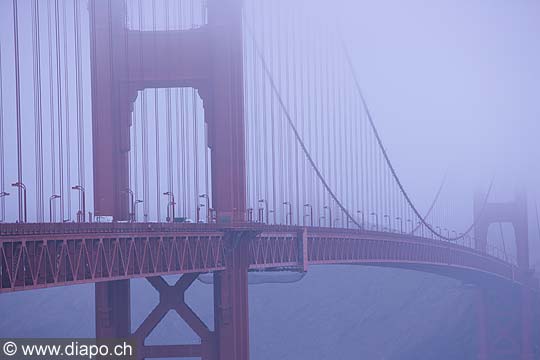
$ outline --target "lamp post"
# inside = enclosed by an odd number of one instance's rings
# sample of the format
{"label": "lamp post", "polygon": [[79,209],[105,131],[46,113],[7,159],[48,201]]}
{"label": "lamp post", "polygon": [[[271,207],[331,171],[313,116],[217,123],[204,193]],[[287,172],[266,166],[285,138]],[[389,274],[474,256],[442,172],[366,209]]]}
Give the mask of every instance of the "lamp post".
{"label": "lamp post", "polygon": [[[252,222],[253,220],[253,213],[254,209],[252,208],[248,208],[247,211],[247,220],[248,222]],[[208,214],[209,213],[207,210],[207,223],[210,223]]]}
{"label": "lamp post", "polygon": [[331,228],[333,223],[332,220],[332,211],[330,207],[328,206],[324,206],[324,209],[327,210],[328,210],[329,214],[329,224]]}
{"label": "lamp post", "polygon": [[[292,204],[289,202],[286,201],[282,203],[284,206],[288,206],[289,211],[285,213],[285,224],[292,225]],[[287,220],[288,218],[288,222]]]}
{"label": "lamp post", "polygon": [[403,221],[402,217],[396,217],[396,220],[400,222],[400,233],[403,234]]}
{"label": "lamp post", "polygon": [[130,198],[129,199],[130,205],[130,209],[129,218],[130,222],[134,222],[134,215],[135,209],[134,211],[135,206],[134,199],[134,194],[132,190],[128,188],[123,191],[128,194]]}
{"label": "lamp post", "polygon": [[22,210],[19,206],[19,222],[23,222],[26,223],[27,221],[27,190],[25,185],[21,182],[17,182],[12,184],[13,187],[15,187],[19,188],[19,192],[22,188],[23,194],[23,206]]}
{"label": "lamp post", "polygon": [[371,212],[370,215],[375,217],[376,231],[380,230],[379,229],[379,225],[378,214],[374,212]]}
{"label": "lamp post", "polygon": [[210,209],[210,202],[209,195],[207,194],[202,194],[198,196],[200,197],[198,198],[203,198],[206,200],[207,218],[207,223],[209,223],[211,222]]}
{"label": "lamp post", "polygon": [[[200,204],[199,203],[198,208],[200,212],[200,208],[201,209],[205,208],[205,204]],[[200,217],[200,213],[198,217],[198,222],[202,222],[201,223],[203,222]]]}
{"label": "lamp post", "polygon": [[265,207],[264,206],[264,210],[266,218],[266,224],[269,224],[269,210],[268,201],[265,199],[261,199],[257,201],[260,203],[263,203]]}
{"label": "lamp post", "polygon": [[[1,192],[0,193],[0,198],[2,198],[6,196],[9,196],[10,194],[10,193],[3,191]],[[1,218],[0,222],[3,222],[5,219],[5,214],[6,213],[2,212],[2,220]]]}
{"label": "lamp post", "polygon": [[86,212],[85,205],[85,188],[80,185],[74,185],[76,186],[72,186],[72,190],[75,190],[80,191],[81,195],[81,203],[82,209],[80,209],[81,213],[79,221],[85,222],[85,216],[86,218],[85,210]]}
{"label": "lamp post", "polygon": [[144,202],[142,201],[144,200],[135,200],[134,205],[134,220],[136,223],[137,219],[137,205]]}
{"label": "lamp post", "polygon": [[53,221],[53,211],[52,204],[53,200],[60,198],[62,196],[55,194],[54,194],[49,197],[49,213],[50,223],[54,222]]}
{"label": "lamp post", "polygon": [[[390,216],[385,214],[384,213],[383,218],[387,219],[388,223],[388,232],[392,232],[391,227],[391,223]],[[384,232],[384,228],[383,226],[383,230]]]}
{"label": "lamp post", "polygon": [[260,207],[258,209],[258,222],[260,223],[264,223],[264,209]]}
{"label": "lamp post", "polygon": [[358,210],[357,213],[361,215],[361,227],[363,231],[365,227],[365,221],[364,212],[362,210]]}
{"label": "lamp post", "polygon": [[420,227],[420,231],[421,237],[424,237],[424,224],[420,221],[418,221],[417,224],[418,227]]}
{"label": "lamp post", "polygon": [[310,218],[310,224],[312,228],[313,226],[313,206],[310,204],[305,204],[303,209],[308,208],[310,209],[310,211],[309,215],[305,215],[304,218],[304,220],[306,216],[309,216]]}
{"label": "lamp post", "polygon": [[165,192],[162,194],[165,195],[169,197],[169,201],[167,205],[167,214],[168,222],[173,222],[175,217],[175,200],[173,192],[169,191]]}
{"label": "lamp post", "polygon": [[413,223],[411,219],[407,219],[407,221],[405,222],[410,223],[410,227],[411,229],[410,234],[413,235],[414,230]]}

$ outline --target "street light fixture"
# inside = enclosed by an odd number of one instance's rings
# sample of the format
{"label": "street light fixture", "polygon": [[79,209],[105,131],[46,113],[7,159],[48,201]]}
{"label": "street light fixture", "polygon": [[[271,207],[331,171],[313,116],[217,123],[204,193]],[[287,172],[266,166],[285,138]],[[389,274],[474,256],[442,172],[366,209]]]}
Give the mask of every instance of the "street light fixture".
{"label": "street light fixture", "polygon": [[19,188],[19,192],[22,188],[23,192],[23,206],[22,210],[19,206],[19,222],[23,222],[26,223],[27,221],[27,190],[25,185],[21,182],[17,182],[12,184],[13,187],[15,187]]}
{"label": "street light fixture", "polygon": [[[283,201],[283,205],[288,206],[289,209],[288,214],[286,211],[285,216],[285,224],[293,225],[292,224],[292,204],[289,202],[285,201],[284,203]],[[288,218],[288,222],[287,220]]]}
{"label": "street light fixture", "polygon": [[134,194],[132,190],[128,188],[123,191],[126,193],[130,196],[129,203],[130,201],[130,209],[129,218],[130,222],[134,222],[135,205],[134,198]]}
{"label": "street light fixture", "polygon": [[[387,219],[388,223],[388,232],[392,232],[391,225],[391,223],[390,216],[386,214],[382,216]],[[384,227],[383,230],[384,232]]]}
{"label": "street light fixture", "polygon": [[303,209],[308,208],[311,210],[310,211],[309,215],[306,214],[304,217],[304,223],[305,221],[305,217],[307,216],[311,217],[310,218],[310,223],[312,228],[313,226],[313,206],[310,204],[305,204]]}
{"label": "street light fixture", "polygon": [[328,206],[324,206],[325,211],[327,209],[329,213],[329,224],[331,228],[333,223],[332,220],[332,211],[330,207]]}
{"label": "street light fixture", "polygon": [[403,221],[402,217],[396,217],[396,221],[397,219],[400,223],[400,233],[403,234]]}
{"label": "street light fixture", "polygon": [[[0,198],[7,196],[11,195],[10,194],[10,193],[3,191],[1,192],[0,193]],[[4,222],[5,218],[5,214],[6,213],[2,212],[2,220],[1,218],[0,222]]]}
{"label": "street light fixture", "polygon": [[[246,208],[247,214],[247,221],[249,222],[253,222],[253,213],[254,209],[252,208],[248,208],[247,210]],[[210,222],[209,219],[208,214],[208,210],[207,213],[207,220],[208,224]],[[201,205],[202,207],[202,204]]]}
{"label": "street light fixture", "polygon": [[269,224],[269,210],[268,201],[265,199],[261,199],[257,201],[260,203],[263,203],[265,206],[264,210],[266,218],[266,224]]}
{"label": "street light fixture", "polygon": [[377,232],[379,229],[379,225],[378,214],[374,212],[371,212],[370,215],[375,217],[376,229]]}
{"label": "street light fixture", "polygon": [[210,211],[211,211],[210,205],[210,201],[209,196],[208,194],[202,194],[198,196],[200,197],[198,198],[205,198],[206,200],[207,218],[207,223],[210,223],[211,221]]}
{"label": "street light fixture", "polygon": [[361,210],[357,210],[357,213],[361,215],[361,227],[363,231],[365,227],[365,219],[364,212]]}
{"label": "street light fixture", "polygon": [[144,202],[142,201],[144,200],[138,200],[140,199],[136,200],[135,199],[134,206],[134,220],[136,223],[137,219],[137,205]]}
{"label": "street light fixture", "polygon": [[81,195],[82,204],[82,209],[80,209],[81,213],[80,212],[80,216],[77,217],[79,222],[85,222],[85,210],[86,212],[85,205],[85,188],[80,185],[74,185],[76,186],[72,186],[72,190],[75,190],[80,191]]}
{"label": "street light fixture", "polygon": [[175,214],[175,200],[173,192],[169,191],[165,192],[162,194],[165,195],[169,197],[169,201],[167,205],[167,214],[168,222],[174,222]]}
{"label": "street light fixture", "polygon": [[53,221],[53,211],[52,204],[53,200],[58,199],[62,196],[55,194],[54,194],[49,197],[49,211],[50,223],[54,222]]}

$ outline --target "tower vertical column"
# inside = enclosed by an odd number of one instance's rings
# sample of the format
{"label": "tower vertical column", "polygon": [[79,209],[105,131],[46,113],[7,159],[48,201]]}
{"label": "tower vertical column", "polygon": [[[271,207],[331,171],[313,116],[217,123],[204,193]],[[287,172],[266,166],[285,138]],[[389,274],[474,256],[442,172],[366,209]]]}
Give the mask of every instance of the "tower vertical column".
{"label": "tower vertical column", "polygon": [[230,233],[226,242],[226,270],[214,273],[214,306],[215,328],[217,343],[217,360],[249,360],[249,323],[248,300],[248,263],[249,237],[236,233]]}
{"label": "tower vertical column", "polygon": [[127,220],[129,211],[127,197],[122,193],[129,186],[129,160],[128,153],[130,145],[129,136],[131,105],[129,90],[122,82],[127,76],[128,67],[127,56],[125,20],[125,2],[116,0],[90,0],[89,5],[91,30],[90,35],[92,88],[93,171],[94,175],[94,211],[96,216],[112,216],[117,220]]}
{"label": "tower vertical column", "polygon": [[[486,201],[485,195],[476,194],[474,204],[476,249],[485,252],[487,244],[489,226],[494,223],[511,223],[514,229],[516,244],[517,266],[521,274],[525,280],[520,289],[513,296],[514,302],[510,302],[509,306],[520,315],[516,318],[520,331],[511,333],[513,342],[519,346],[520,358],[524,360],[529,360],[533,358],[533,351],[531,342],[532,322],[532,298],[530,279],[528,224],[527,198],[525,192],[521,191],[516,194],[514,201],[501,203],[491,203]],[[490,331],[488,338],[488,349],[494,348],[500,351],[500,347],[509,349],[509,345],[501,345],[500,339],[507,341],[509,335],[507,330],[503,335],[501,329],[492,329],[488,327]],[[512,318],[506,313],[508,309],[501,309],[497,311],[489,310],[486,322],[493,321],[492,317],[501,318],[505,317]],[[498,331],[502,336],[492,335]],[[489,298],[489,302],[496,300]],[[490,359],[494,356],[490,353]]]}
{"label": "tower vertical column", "polygon": [[[242,7],[242,0],[208,0],[208,28],[210,35],[212,63],[210,71],[209,84],[205,94],[205,109],[209,130],[210,145],[212,152],[212,199],[213,207],[216,211],[218,223],[238,223],[246,220],[246,181],[245,158],[243,60]],[[214,306],[215,328],[219,360],[249,360],[249,324],[248,301],[248,255],[250,234],[231,231],[225,240],[226,270],[214,274]]]}
{"label": "tower vertical column", "polygon": [[[89,5],[91,31],[90,32],[92,91],[93,166],[94,178],[94,209],[97,216],[112,216],[117,220],[127,220],[129,211],[127,199],[121,192],[129,186],[129,148],[130,106],[128,89],[119,81],[127,74],[125,15],[125,2],[116,0],[90,0]],[[122,280],[95,284],[96,339],[129,337],[131,328],[130,297],[130,280]]]}
{"label": "tower vertical column", "polygon": [[126,338],[131,335],[130,287],[130,280],[120,280],[95,284],[95,297],[96,339],[111,339]]}
{"label": "tower vertical column", "polygon": [[245,144],[244,131],[243,39],[242,30],[242,0],[208,0],[208,29],[210,33],[210,43],[212,61],[205,103],[206,118],[209,126],[209,135],[212,158],[212,202],[217,214],[217,221],[221,223],[241,222],[245,220],[246,198]]}

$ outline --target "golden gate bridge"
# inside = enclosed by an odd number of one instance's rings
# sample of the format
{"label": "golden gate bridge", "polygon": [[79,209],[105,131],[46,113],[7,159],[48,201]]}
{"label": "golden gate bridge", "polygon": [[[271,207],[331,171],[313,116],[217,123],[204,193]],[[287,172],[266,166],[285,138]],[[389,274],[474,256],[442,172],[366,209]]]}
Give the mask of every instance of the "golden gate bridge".
{"label": "golden gate bridge", "polygon": [[[479,359],[538,359],[538,286],[530,270],[526,196],[519,193],[511,203],[490,202],[491,183],[474,201],[474,219],[460,231],[452,229],[452,209],[440,205],[441,186],[426,214],[420,211],[395,170],[361,90],[359,79],[338,28],[329,20],[315,17],[308,1],[47,0],[3,1],[0,58],[0,271],[0,293],[95,282],[96,338],[132,337],[138,343],[138,358],[197,357],[204,359],[249,359],[248,271],[308,271],[311,265],[356,264],[412,269],[460,279],[477,287],[477,343]],[[201,339],[197,345],[147,345],[144,341],[169,310],[174,310]],[[214,331],[184,302],[184,292],[201,273],[214,273]],[[130,324],[130,279],[145,277],[160,294],[159,304],[133,333]],[[490,224],[509,221],[515,229],[515,255],[487,238]],[[175,285],[167,285],[162,275],[183,274]]]}

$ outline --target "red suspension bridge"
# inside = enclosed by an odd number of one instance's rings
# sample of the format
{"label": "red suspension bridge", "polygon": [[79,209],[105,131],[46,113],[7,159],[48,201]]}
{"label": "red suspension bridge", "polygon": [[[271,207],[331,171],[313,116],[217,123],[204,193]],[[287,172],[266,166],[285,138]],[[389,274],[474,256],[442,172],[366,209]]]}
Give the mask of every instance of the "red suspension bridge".
{"label": "red suspension bridge", "polygon": [[[462,233],[450,229],[451,211],[439,204],[440,189],[428,211],[422,215],[407,192],[391,162],[360,89],[346,46],[332,26],[311,16],[309,1],[219,0],[198,1],[142,0],[14,0],[1,3],[0,75],[0,293],[95,282],[96,338],[133,337],[138,345],[138,358],[188,357],[243,360],[249,358],[248,271],[307,271],[311,265],[358,264],[413,269],[456,278],[477,287],[477,359],[540,359],[538,287],[530,271],[526,196],[520,193],[512,203],[492,203],[489,199],[491,184],[474,202],[474,220]],[[146,345],[145,340],[170,309],[175,311],[201,339],[196,345]],[[214,330],[200,320],[184,301],[184,293],[200,273],[214,273]],[[145,277],[160,294],[159,304],[133,333],[131,329],[130,279]],[[515,256],[487,239],[490,224],[509,221],[515,229]],[[169,286],[161,276],[182,273],[176,285]]]}

